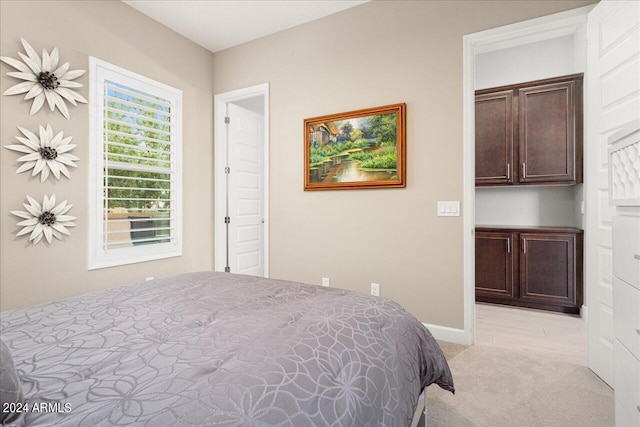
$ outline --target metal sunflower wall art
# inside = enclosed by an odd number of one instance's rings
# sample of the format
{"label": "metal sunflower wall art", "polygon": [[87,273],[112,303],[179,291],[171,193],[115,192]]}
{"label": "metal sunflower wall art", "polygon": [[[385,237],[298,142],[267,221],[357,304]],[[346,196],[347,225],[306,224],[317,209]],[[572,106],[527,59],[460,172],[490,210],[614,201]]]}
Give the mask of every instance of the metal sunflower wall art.
{"label": "metal sunflower wall art", "polygon": [[56,206],[56,197],[54,193],[50,196],[45,195],[42,204],[37,201],[28,195],[26,196],[28,203],[22,203],[27,211],[11,211],[12,214],[24,219],[16,224],[22,228],[17,234],[18,237],[30,233],[29,241],[34,245],[41,241],[44,235],[47,242],[51,244],[53,236],[62,241],[62,235],[70,235],[68,228],[76,225],[73,221],[77,218],[66,214],[74,205],[68,204],[66,200]]}
{"label": "metal sunflower wall art", "polygon": [[43,49],[41,58],[31,45],[26,40],[21,39],[26,55],[21,52],[17,52],[22,61],[10,57],[0,56],[0,60],[14,68],[18,72],[8,72],[7,75],[24,81],[13,86],[6,90],[2,95],[17,95],[26,93],[24,100],[33,99],[30,111],[30,115],[37,113],[42,107],[46,100],[52,112],[56,108],[69,120],[69,111],[65,100],[75,106],[77,102],[87,103],[86,99],[73,90],[83,86],[73,80],[85,74],[86,70],[69,70],[70,66],[68,62],[58,67],[59,59],[58,49],[54,48],[50,53]]}
{"label": "metal sunflower wall art", "polygon": [[41,182],[45,182],[51,172],[59,180],[61,174],[70,179],[70,175],[67,166],[72,167],[78,167],[75,163],[80,158],[68,153],[78,145],[70,144],[72,136],[64,137],[62,131],[55,135],[51,127],[48,123],[46,127],[39,126],[39,136],[24,128],[17,126],[24,137],[16,136],[16,139],[22,144],[6,145],[5,148],[26,154],[16,160],[23,163],[17,170],[16,173],[21,173],[32,169],[32,176],[39,174]]}

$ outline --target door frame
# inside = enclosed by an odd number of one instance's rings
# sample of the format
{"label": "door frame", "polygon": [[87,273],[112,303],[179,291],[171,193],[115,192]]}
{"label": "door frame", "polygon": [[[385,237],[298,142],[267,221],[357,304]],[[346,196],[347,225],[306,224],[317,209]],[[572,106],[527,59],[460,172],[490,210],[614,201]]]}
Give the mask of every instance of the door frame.
{"label": "door frame", "polygon": [[264,103],[263,156],[264,168],[263,172],[264,188],[263,197],[264,215],[263,238],[264,277],[269,278],[269,226],[270,222],[269,211],[269,146],[270,142],[269,137],[269,82],[252,86],[214,95],[214,234],[214,270],[223,272],[226,264],[225,257],[226,247],[224,218],[225,214],[226,199],[225,195],[226,185],[225,169],[227,154],[227,128],[225,122],[227,104],[233,102],[262,96]]}
{"label": "door frame", "polygon": [[588,14],[595,5],[590,5],[559,13],[466,35],[463,36],[463,207],[463,232],[464,330],[463,344],[473,345],[475,341],[475,239],[474,235],[475,225],[475,91],[474,87],[475,67],[475,55],[573,34],[580,25],[586,24]]}

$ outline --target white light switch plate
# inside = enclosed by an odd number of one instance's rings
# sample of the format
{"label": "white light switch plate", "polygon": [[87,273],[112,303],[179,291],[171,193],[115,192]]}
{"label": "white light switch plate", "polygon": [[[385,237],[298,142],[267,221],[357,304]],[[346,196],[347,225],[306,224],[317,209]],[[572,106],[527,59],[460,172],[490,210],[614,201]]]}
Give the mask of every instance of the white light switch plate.
{"label": "white light switch plate", "polygon": [[437,206],[437,216],[460,216],[460,201],[438,201]]}

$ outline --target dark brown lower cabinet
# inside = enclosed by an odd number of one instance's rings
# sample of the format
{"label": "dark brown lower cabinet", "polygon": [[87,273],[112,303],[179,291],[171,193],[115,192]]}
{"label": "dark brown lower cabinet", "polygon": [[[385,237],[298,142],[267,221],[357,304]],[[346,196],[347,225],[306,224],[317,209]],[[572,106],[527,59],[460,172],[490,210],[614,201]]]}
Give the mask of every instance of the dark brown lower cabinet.
{"label": "dark brown lower cabinet", "polygon": [[476,229],[476,301],[495,303],[578,314],[582,303],[583,233],[580,229],[568,227],[511,227],[507,228],[480,227]]}
{"label": "dark brown lower cabinet", "polygon": [[476,261],[476,296],[485,296],[491,298],[497,298],[510,300],[515,297],[515,275],[516,270],[513,247],[514,247],[513,233],[507,232],[482,232],[476,231],[475,245]]}

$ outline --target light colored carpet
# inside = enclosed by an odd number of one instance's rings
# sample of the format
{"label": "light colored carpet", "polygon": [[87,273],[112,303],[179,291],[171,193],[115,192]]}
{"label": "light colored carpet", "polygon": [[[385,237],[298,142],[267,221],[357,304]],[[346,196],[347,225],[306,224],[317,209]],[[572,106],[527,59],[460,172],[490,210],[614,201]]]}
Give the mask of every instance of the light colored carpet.
{"label": "light colored carpet", "polygon": [[587,426],[602,427],[614,425],[613,391],[586,367],[557,361],[529,353],[486,346],[467,347],[450,343],[440,342],[453,374],[456,390],[455,396],[435,386],[428,387],[428,427],[486,426],[497,427],[502,426],[517,427],[539,426],[560,427]]}

